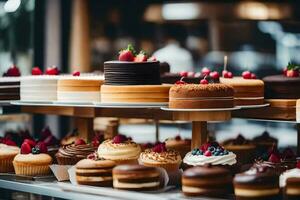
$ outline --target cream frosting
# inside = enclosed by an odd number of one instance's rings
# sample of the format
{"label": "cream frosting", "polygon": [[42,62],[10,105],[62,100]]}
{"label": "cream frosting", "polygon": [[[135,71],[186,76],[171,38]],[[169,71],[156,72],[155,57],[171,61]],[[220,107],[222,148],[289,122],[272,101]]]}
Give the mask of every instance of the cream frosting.
{"label": "cream frosting", "polygon": [[155,187],[160,185],[160,182],[159,181],[155,182],[139,183],[129,183],[119,182],[119,181],[115,179],[113,182],[114,187],[121,188],[140,188]]}
{"label": "cream frosting", "polygon": [[6,145],[7,144],[0,144],[0,157],[2,156],[13,155],[15,154],[16,155],[18,154],[20,150],[19,147]]}
{"label": "cream frosting", "polygon": [[145,151],[140,154],[140,160],[143,162],[157,164],[166,163],[181,163],[181,158],[180,154],[176,151],[172,150],[168,150],[164,152],[159,153],[155,152],[150,149],[146,149]]}
{"label": "cream frosting", "polygon": [[129,140],[123,143],[113,143],[112,140],[107,140],[105,141],[99,145],[98,149],[98,153],[99,157],[102,157],[106,159],[113,160],[123,160],[138,159],[139,156],[141,152],[141,149],[139,145]]}
{"label": "cream frosting", "polygon": [[217,165],[232,165],[236,163],[236,156],[233,152],[229,152],[229,154],[228,155],[218,156],[209,156],[209,157],[202,155],[192,155],[190,151],[189,153],[187,153],[183,160],[183,162],[189,165],[196,166],[208,164]]}
{"label": "cream frosting", "polygon": [[273,195],[279,194],[280,190],[279,188],[267,189],[247,189],[235,188],[234,193],[236,193],[234,194],[238,196],[251,197],[257,197]]}
{"label": "cream frosting", "polygon": [[296,168],[293,169],[289,170],[288,170],[282,174],[280,176],[280,187],[282,187],[282,188],[286,186],[287,179],[290,178],[300,178],[300,169]]}

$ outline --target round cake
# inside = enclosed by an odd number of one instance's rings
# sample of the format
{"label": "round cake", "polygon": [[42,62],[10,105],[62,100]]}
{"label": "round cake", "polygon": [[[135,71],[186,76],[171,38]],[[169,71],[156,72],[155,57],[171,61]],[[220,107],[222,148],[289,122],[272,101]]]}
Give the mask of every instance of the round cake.
{"label": "round cake", "polygon": [[135,85],[121,86],[103,85],[101,88],[101,102],[106,103],[167,103],[169,100],[169,90],[171,86],[167,85]]}
{"label": "round cake", "polygon": [[160,77],[160,66],[158,61],[135,62],[125,61],[108,61],[104,63],[104,68],[105,84],[110,85],[157,85],[161,84]]}
{"label": "round cake", "polygon": [[234,90],[234,97],[235,105],[256,105],[263,104],[264,102],[264,83],[262,80],[254,79],[245,79],[241,77],[236,77],[232,78],[220,78],[220,83],[221,83],[232,86]]}
{"label": "round cake", "polygon": [[265,97],[269,99],[299,99],[300,97],[300,77],[288,77],[284,75],[271,75],[273,76],[268,76],[263,79],[263,80],[265,84]]}
{"label": "round cake", "polygon": [[169,108],[188,109],[195,109],[216,108],[232,108],[234,105],[234,101],[233,97],[234,93],[233,88],[224,84],[178,84],[171,87],[169,94]]}
{"label": "round cake", "polygon": [[57,87],[57,99],[58,101],[77,102],[100,102],[100,88],[103,83],[104,83],[104,80],[102,76],[94,76],[90,75],[92,76],[69,76],[63,77],[58,80]]}

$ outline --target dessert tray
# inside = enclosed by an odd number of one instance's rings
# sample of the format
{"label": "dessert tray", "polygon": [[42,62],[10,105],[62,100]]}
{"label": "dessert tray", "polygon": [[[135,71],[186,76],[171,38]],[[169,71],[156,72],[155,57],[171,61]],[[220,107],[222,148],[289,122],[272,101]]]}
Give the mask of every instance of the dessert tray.
{"label": "dessert tray", "polygon": [[235,107],[231,108],[218,108],[202,109],[180,109],[165,107],[160,107],[161,110],[170,111],[175,111],[182,112],[180,111],[195,112],[199,112],[203,111],[201,112],[213,111],[211,112],[216,111],[230,111],[242,109],[238,106]]}
{"label": "dessert tray", "polygon": [[270,106],[270,103],[265,103],[267,104],[255,105],[250,105],[236,106],[239,107],[241,109],[247,109],[256,108],[260,108]]}

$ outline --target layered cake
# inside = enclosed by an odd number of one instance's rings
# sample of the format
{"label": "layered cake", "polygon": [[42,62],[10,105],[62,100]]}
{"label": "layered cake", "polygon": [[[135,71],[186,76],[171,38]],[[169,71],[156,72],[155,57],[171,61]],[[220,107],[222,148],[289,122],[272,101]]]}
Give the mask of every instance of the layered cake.
{"label": "layered cake", "polygon": [[3,77],[1,78],[0,79],[0,100],[19,100],[20,98],[20,78],[16,77]]}
{"label": "layered cake", "polygon": [[172,86],[169,93],[169,108],[188,109],[195,109],[216,108],[231,108],[234,106],[234,102],[233,97],[234,93],[233,88],[224,84],[177,84]]}
{"label": "layered cake", "polygon": [[89,75],[91,76],[85,75],[87,76],[81,75],[83,76],[70,76],[62,77],[58,80],[57,87],[57,100],[59,101],[72,102],[100,102],[100,90],[101,86],[104,82],[103,77],[101,76],[95,76]]}
{"label": "layered cake", "polygon": [[221,83],[232,86],[234,90],[234,97],[235,105],[256,105],[263,104],[264,102],[264,83],[262,80],[254,79],[246,79],[242,77],[236,77],[232,78],[220,78],[220,83]]}
{"label": "layered cake", "polygon": [[129,85],[125,86],[107,85],[103,85],[101,88],[101,102],[106,103],[167,103],[169,100],[169,90],[171,86],[167,85]]}
{"label": "layered cake", "polygon": [[297,167],[289,170],[280,175],[280,186],[283,190],[283,192],[285,199],[290,200],[295,200],[300,199],[300,163],[298,159]]}

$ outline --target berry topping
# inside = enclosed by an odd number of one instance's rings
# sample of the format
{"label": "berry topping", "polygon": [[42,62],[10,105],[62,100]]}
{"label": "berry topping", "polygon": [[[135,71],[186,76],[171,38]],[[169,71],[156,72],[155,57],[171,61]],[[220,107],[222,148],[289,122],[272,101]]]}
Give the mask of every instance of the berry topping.
{"label": "berry topping", "polygon": [[225,78],[233,78],[233,73],[229,71],[225,70],[222,71],[222,76]]}
{"label": "berry topping", "polygon": [[97,153],[92,153],[88,155],[87,158],[88,159],[97,160],[98,156]]}
{"label": "berry topping", "polygon": [[5,139],[5,141],[3,143],[10,146],[17,146],[17,144],[13,141],[9,139]]}
{"label": "berry topping", "polygon": [[190,77],[194,77],[195,73],[196,72],[188,72],[187,76]]}
{"label": "berry topping", "polygon": [[57,138],[55,136],[51,135],[49,136],[45,139],[42,141],[47,145],[45,146],[50,146],[54,145],[59,144],[59,142]]}
{"label": "berry topping", "polygon": [[77,146],[78,145],[85,145],[86,144],[85,140],[81,139],[83,138],[80,138],[76,139],[74,144]]}
{"label": "berry topping", "polygon": [[212,155],[211,151],[207,150],[204,154],[204,156],[211,157],[209,156],[213,156]]}
{"label": "berry topping", "polygon": [[52,133],[49,127],[50,126],[45,126],[47,127],[43,128],[40,134],[40,140],[45,140],[48,136],[52,135]]}
{"label": "berry topping", "polygon": [[148,57],[147,56],[145,52],[143,51],[139,51],[141,52],[137,55],[136,56],[134,59],[134,62],[146,62]]}
{"label": "berry topping", "polygon": [[31,145],[25,142],[21,145],[21,154],[30,154],[31,152],[32,147],[30,146]]}
{"label": "berry topping", "polygon": [[251,72],[249,71],[245,71],[242,73],[242,77],[245,79],[251,79]]}
{"label": "berry topping", "polygon": [[102,134],[98,134],[94,136],[92,140],[92,144],[94,147],[98,147],[103,140],[104,142],[104,135]]}
{"label": "berry topping", "polygon": [[31,153],[34,154],[40,154],[41,153],[39,148],[37,147],[33,147]]}
{"label": "berry topping", "polygon": [[149,57],[147,61],[157,61],[157,58],[155,56],[151,56],[150,59]]}
{"label": "berry topping", "polygon": [[115,144],[124,143],[122,142],[128,141],[128,138],[124,135],[121,134],[117,135],[114,137],[112,142]]}
{"label": "berry topping", "polygon": [[290,62],[289,62],[287,66],[284,70],[284,75],[288,77],[299,77],[299,74],[300,66],[297,65]]}
{"label": "berry topping", "polygon": [[288,76],[287,75],[288,68],[286,66],[283,70],[283,71],[284,76]]}
{"label": "berry topping", "polygon": [[[227,155],[230,153],[226,150],[224,150],[224,148],[220,146],[217,142],[209,142],[207,143],[202,145],[199,149],[200,153],[198,154],[194,154],[197,155],[203,155],[203,151],[204,152],[204,156],[220,156]],[[194,155],[193,152],[192,150],[192,155]],[[211,153],[208,153],[209,152]]]}
{"label": "berry topping", "polygon": [[206,67],[204,67],[201,72],[204,76],[208,76],[210,74],[210,70]]}
{"label": "berry topping", "polygon": [[135,56],[135,51],[132,45],[130,43],[127,48],[123,50],[122,49],[119,53],[119,61],[134,61],[135,57],[134,54]]}
{"label": "berry topping", "polygon": [[201,80],[200,79],[200,84],[209,84],[209,83],[205,78]]}
{"label": "berry topping", "polygon": [[46,143],[42,142],[38,142],[35,147],[39,149],[40,153],[47,153],[48,151]]}
{"label": "berry topping", "polygon": [[152,148],[154,145],[152,143],[148,142],[149,143],[143,144],[143,148],[145,149]]}
{"label": "berry topping", "polygon": [[194,75],[195,78],[200,78],[202,74],[201,72],[196,72]]}
{"label": "berry topping", "polygon": [[80,76],[80,72],[78,71],[74,71],[72,75],[75,76]]}
{"label": "berry topping", "polygon": [[182,85],[187,83],[183,81],[184,77],[183,75],[179,81],[178,82],[177,80],[175,84],[178,85]]}
{"label": "berry topping", "polygon": [[165,144],[166,143],[157,143],[152,149],[153,152],[160,153],[167,151]]}
{"label": "berry topping", "polygon": [[20,70],[18,69],[16,65],[12,65],[3,75],[3,76],[10,77],[17,77],[21,76]]}
{"label": "berry topping", "polygon": [[58,75],[60,73],[58,68],[55,66],[51,66],[53,67],[48,67],[46,70],[46,75]]}
{"label": "berry topping", "polygon": [[182,77],[187,77],[188,76],[188,72],[186,71],[182,71],[178,74]]}
{"label": "berry topping", "polygon": [[296,168],[300,169],[300,160],[297,160]]}
{"label": "berry topping", "polygon": [[297,70],[288,70],[286,74],[287,77],[299,77],[299,71]]}
{"label": "berry topping", "polygon": [[214,72],[210,72],[210,74],[209,74],[211,78],[217,80],[215,79],[219,79],[219,77],[220,77],[218,72],[216,71],[212,71]]}
{"label": "berry topping", "polygon": [[24,143],[28,143],[31,147],[33,147],[37,144],[36,143],[34,140],[26,139],[25,138]]}
{"label": "berry topping", "polygon": [[181,141],[181,136],[179,135],[178,134],[175,138],[175,140],[179,141],[180,139]]}
{"label": "berry topping", "polygon": [[42,75],[43,74],[40,68],[39,67],[36,67],[32,68],[31,74],[34,75]]}
{"label": "berry topping", "polygon": [[251,73],[251,79],[256,79],[257,78],[255,74],[253,73]]}
{"label": "berry topping", "polygon": [[280,163],[281,162],[280,155],[278,154],[272,153],[269,158],[268,161],[274,163]]}

